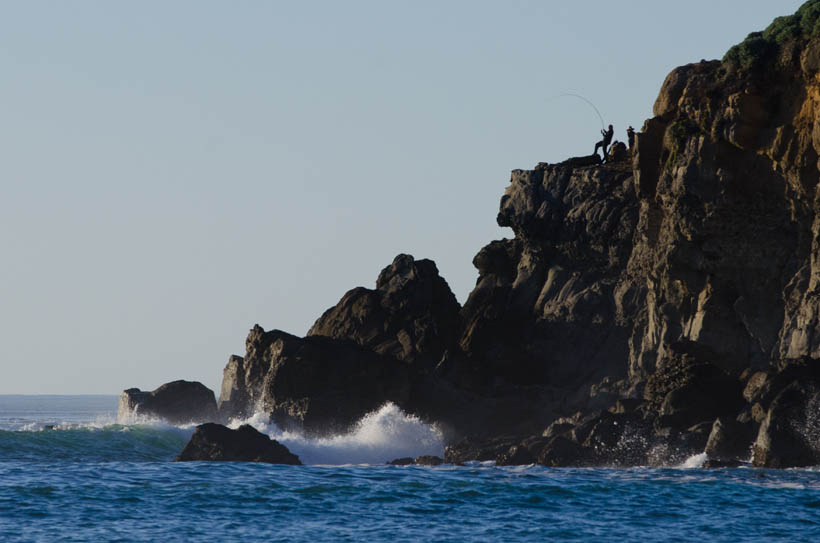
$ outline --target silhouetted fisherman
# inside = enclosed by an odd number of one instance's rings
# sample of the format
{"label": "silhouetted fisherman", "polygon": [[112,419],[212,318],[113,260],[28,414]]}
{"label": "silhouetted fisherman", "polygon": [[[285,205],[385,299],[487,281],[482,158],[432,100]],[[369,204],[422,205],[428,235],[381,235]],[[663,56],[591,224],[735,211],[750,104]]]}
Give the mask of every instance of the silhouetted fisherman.
{"label": "silhouetted fisherman", "polygon": [[606,161],[607,155],[607,149],[612,140],[614,133],[613,125],[609,125],[608,130],[601,130],[601,134],[603,135],[603,139],[595,144],[594,154],[597,154],[599,148],[602,148],[603,154],[603,161]]}
{"label": "silhouetted fisherman", "polygon": [[634,145],[635,132],[632,126],[630,125],[627,130],[628,142],[628,146],[629,150],[632,150]]}

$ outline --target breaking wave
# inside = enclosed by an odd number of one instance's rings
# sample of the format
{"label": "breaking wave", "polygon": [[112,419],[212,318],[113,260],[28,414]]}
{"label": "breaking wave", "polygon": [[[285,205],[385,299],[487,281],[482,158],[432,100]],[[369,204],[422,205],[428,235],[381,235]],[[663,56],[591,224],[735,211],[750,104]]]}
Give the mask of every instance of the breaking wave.
{"label": "breaking wave", "polygon": [[304,464],[323,465],[381,464],[400,457],[416,457],[424,455],[443,456],[444,444],[442,434],[434,425],[426,424],[416,417],[404,413],[399,407],[392,403],[387,403],[377,410],[364,416],[350,433],[326,438],[309,438],[300,433],[283,431],[269,421],[267,415],[259,413],[246,420],[231,422],[230,427],[236,428],[242,424],[249,424],[286,446],[290,451],[299,456]]}
{"label": "breaking wave", "polygon": [[[174,426],[160,420],[139,416],[115,420],[113,416],[104,416],[82,421],[61,422],[47,421],[22,421],[0,425],[0,460],[37,461],[85,461],[168,462],[178,455],[193,432],[194,424]],[[309,438],[297,432],[286,432],[269,422],[267,415],[257,414],[247,420],[231,422],[230,426],[235,428],[244,423],[248,423],[286,446],[306,464],[325,465],[380,464],[399,457],[429,455],[442,455],[444,446],[441,434],[436,428],[404,413],[395,404],[386,404],[382,408],[363,417],[350,433],[327,438]]]}

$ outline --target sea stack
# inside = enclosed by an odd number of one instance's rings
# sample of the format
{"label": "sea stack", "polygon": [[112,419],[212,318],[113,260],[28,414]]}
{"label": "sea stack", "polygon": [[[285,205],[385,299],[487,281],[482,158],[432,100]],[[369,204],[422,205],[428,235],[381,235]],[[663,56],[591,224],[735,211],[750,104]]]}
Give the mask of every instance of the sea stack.
{"label": "sea stack", "polygon": [[200,382],[178,380],[165,384],[150,392],[133,388],[123,391],[120,397],[117,416],[117,422],[124,423],[142,417],[162,419],[172,424],[185,424],[215,421],[219,419],[214,393]]}

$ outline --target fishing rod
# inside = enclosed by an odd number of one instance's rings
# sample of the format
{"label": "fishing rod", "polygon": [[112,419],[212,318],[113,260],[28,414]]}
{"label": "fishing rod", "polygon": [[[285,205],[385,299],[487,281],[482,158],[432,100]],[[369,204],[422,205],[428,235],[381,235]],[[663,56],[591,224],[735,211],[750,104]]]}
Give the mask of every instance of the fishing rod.
{"label": "fishing rod", "polygon": [[579,98],[585,102],[593,108],[600,120],[601,124],[602,130],[606,129],[604,120],[601,114],[596,106],[589,100],[583,96],[578,94],[570,93],[562,93],[556,97],[561,97],[566,96]]}

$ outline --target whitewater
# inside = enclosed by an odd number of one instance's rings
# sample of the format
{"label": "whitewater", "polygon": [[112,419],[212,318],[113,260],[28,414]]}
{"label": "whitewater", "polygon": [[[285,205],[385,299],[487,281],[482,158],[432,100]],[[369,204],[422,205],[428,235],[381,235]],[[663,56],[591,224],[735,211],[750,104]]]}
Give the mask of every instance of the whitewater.
{"label": "whitewater", "polygon": [[0,541],[237,541],[242,539],[282,541],[668,541],[820,541],[820,471],[815,469],[767,470],[744,468],[709,470],[699,468],[703,458],[694,457],[678,467],[622,469],[555,469],[538,466],[496,467],[492,463],[432,467],[384,465],[387,460],[405,456],[443,455],[443,442],[437,429],[409,416],[390,403],[363,418],[350,434],[317,440],[279,429],[260,414],[231,426],[248,423],[281,442],[302,459],[306,466],[280,466],[246,463],[172,463],[192,433],[193,426],[173,426],[150,420],[116,421],[116,396],[0,396]]}

